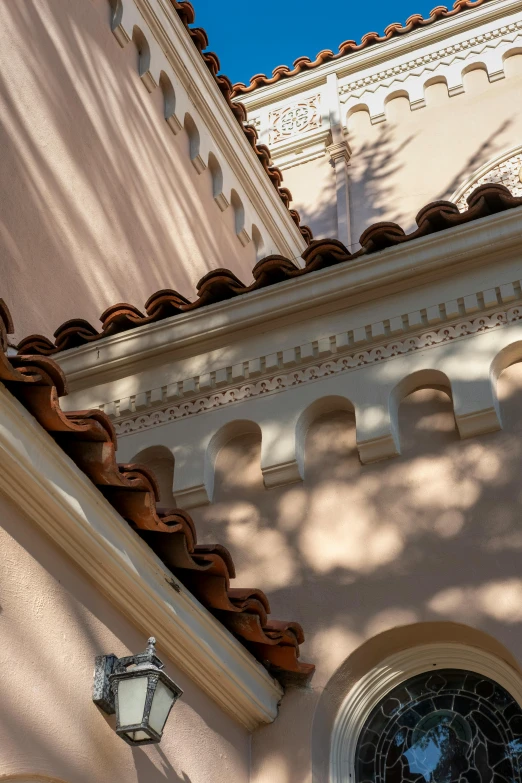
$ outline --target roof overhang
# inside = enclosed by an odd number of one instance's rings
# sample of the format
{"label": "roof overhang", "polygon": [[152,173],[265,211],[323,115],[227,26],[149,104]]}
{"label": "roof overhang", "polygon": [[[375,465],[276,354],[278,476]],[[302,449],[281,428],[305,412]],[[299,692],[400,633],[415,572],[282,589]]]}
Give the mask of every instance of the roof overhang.
{"label": "roof overhang", "polygon": [[165,567],[152,551],[113,509],[102,495],[17,400],[0,384],[0,491],[56,543],[94,582],[116,607],[146,634],[155,636],[166,655],[224,710],[249,730],[274,720],[283,692],[281,687],[240,643],[227,631]]}
{"label": "roof overhang", "polygon": [[[519,251],[522,225],[522,209],[513,209],[486,217],[369,255],[222,302],[138,328],[81,347],[56,354],[55,358],[65,372],[71,392],[101,384],[165,361],[173,361],[200,351],[206,353],[247,335],[274,329],[359,304],[372,301],[499,260],[504,256]],[[76,397],[70,404],[79,405]]]}
{"label": "roof overhang", "polygon": [[401,37],[393,37],[389,41],[377,44],[291,77],[279,80],[273,84],[257,88],[253,92],[237,96],[235,100],[244,104],[249,112],[263,106],[283,100],[294,94],[300,93],[324,83],[329,75],[335,73],[339,79],[360,72],[398,57],[410,55],[417,50],[425,48],[459,34],[464,34],[484,25],[509,16],[522,10],[522,0],[491,0],[487,4],[448,19],[440,20],[430,25],[413,31]]}

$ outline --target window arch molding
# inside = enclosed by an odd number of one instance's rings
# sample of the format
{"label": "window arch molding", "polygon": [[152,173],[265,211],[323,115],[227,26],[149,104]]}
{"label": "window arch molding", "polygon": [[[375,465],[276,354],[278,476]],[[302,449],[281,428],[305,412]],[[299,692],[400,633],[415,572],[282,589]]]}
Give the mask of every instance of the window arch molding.
{"label": "window arch molding", "polygon": [[[503,153],[488,161],[482,166],[473,172],[473,174],[464,181],[452,195],[449,200],[457,204],[475,188],[482,183],[482,179],[487,177],[493,170],[512,159],[522,155],[522,145],[518,145],[502,152]],[[518,176],[522,186],[522,161]],[[515,167],[518,168],[515,161]]]}
{"label": "window arch molding", "polygon": [[522,676],[505,661],[482,649],[457,643],[435,643],[412,647],[394,654],[382,661],[354,684],[343,701],[334,722],[330,751],[330,766],[329,783],[356,783],[355,772],[355,758],[358,739],[371,712],[392,689],[414,676],[430,671],[445,669],[461,669],[488,677],[502,687],[522,706]]}

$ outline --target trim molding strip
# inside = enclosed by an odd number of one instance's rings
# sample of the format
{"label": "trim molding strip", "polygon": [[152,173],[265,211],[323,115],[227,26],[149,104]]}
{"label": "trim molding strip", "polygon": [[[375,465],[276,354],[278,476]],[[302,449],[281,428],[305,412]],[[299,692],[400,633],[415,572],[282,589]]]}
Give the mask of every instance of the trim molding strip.
{"label": "trim molding strip", "polygon": [[[518,306],[507,311],[501,311],[474,319],[459,322],[453,325],[382,345],[318,365],[314,365],[287,373],[282,373],[248,384],[234,386],[220,392],[159,410],[133,418],[126,418],[114,425],[119,437],[138,431],[161,425],[174,420],[198,414],[250,398],[282,391],[290,387],[312,382],[329,375],[333,375],[416,351],[425,349],[446,342],[499,327],[522,319],[522,307]],[[115,417],[117,404],[129,404],[126,399],[103,406],[106,413]]]}
{"label": "trim molding strip", "polygon": [[283,692],[280,686],[245,649],[173,576],[108,503],[98,491],[14,397],[0,386],[0,490],[82,568],[117,608],[145,633],[154,635],[169,658],[223,709],[249,730],[274,720]]}

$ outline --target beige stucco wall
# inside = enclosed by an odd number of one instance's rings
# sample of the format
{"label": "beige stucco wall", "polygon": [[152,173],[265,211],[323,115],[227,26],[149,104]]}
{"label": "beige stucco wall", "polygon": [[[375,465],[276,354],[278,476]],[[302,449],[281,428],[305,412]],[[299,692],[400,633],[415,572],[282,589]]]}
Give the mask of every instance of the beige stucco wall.
{"label": "beige stucco wall", "polygon": [[324,155],[307,163],[284,170],[285,183],[291,191],[294,200],[292,205],[299,210],[303,223],[310,226],[316,239],[337,236],[337,221],[336,198],[335,172],[328,155]]}
{"label": "beige stucco wall", "polygon": [[[260,445],[256,436],[243,436],[224,447],[218,457],[217,496],[213,505],[192,511],[201,532],[230,546],[237,566],[239,585],[257,585],[268,592],[274,617],[296,619],[304,625],[307,639],[301,655],[318,666],[310,689],[288,692],[275,725],[258,730],[253,737],[253,782],[258,783],[308,783],[311,779],[312,746],[319,741],[321,751],[327,758],[329,737],[317,705],[327,685],[336,705],[362,670],[361,659],[370,666],[402,646],[429,641],[456,641],[487,647],[516,665],[522,663],[522,582],[520,575],[522,539],[519,531],[522,457],[522,363],[506,369],[499,382],[504,431],[464,441],[456,434],[451,402],[441,390],[417,390],[400,405],[402,456],[371,465],[360,465],[355,447],[354,421],[349,412],[332,413],[313,424],[307,436],[305,481],[301,484],[265,490],[260,469]],[[373,639],[371,650],[361,647]]]}
{"label": "beige stucco wall", "polygon": [[174,136],[164,119],[161,89],[148,94],[137,73],[137,49],[131,44],[122,49],[111,32],[109,0],[73,0],[45,3],[32,0],[0,3],[0,274],[3,282],[2,295],[11,307],[18,337],[37,331],[50,335],[66,318],[83,317],[95,323],[105,307],[126,300],[141,308],[151,293],[165,287],[174,288],[194,299],[196,281],[209,270],[224,265],[248,281],[256,258],[253,242],[243,248],[235,234],[233,209],[221,213],[212,197],[211,175],[208,169],[198,176],[190,161],[186,131]]}
{"label": "beige stucco wall", "polygon": [[[349,168],[352,239],[354,248],[365,228],[378,221],[396,221],[406,230],[412,230],[417,212],[430,201],[450,198],[457,189],[482,166],[506,151],[522,144],[522,115],[519,98],[522,91],[522,54],[511,56],[505,63],[505,79],[490,84],[486,71],[479,69],[473,70],[463,76],[464,93],[449,98],[446,83],[431,84],[425,87],[426,107],[412,112],[407,97],[394,97],[386,106],[386,121],[372,126],[368,111],[359,111],[351,115],[346,122],[352,155]],[[322,158],[288,169],[285,173],[285,180],[294,195],[296,207],[318,237],[337,234],[334,172],[326,154]]]}
{"label": "beige stucco wall", "polygon": [[184,697],[174,706],[160,746],[132,749],[113,732],[114,716],[108,717],[92,703],[92,683],[95,655],[113,652],[120,656],[142,651],[147,641],[105,598],[52,543],[0,495],[0,547],[2,563],[0,570],[0,629],[2,644],[0,675],[0,779],[37,778],[68,783],[156,783],[167,780],[173,783],[246,783],[249,779],[250,738],[246,731],[228,717],[158,650],[166,665],[166,670],[184,690]]}

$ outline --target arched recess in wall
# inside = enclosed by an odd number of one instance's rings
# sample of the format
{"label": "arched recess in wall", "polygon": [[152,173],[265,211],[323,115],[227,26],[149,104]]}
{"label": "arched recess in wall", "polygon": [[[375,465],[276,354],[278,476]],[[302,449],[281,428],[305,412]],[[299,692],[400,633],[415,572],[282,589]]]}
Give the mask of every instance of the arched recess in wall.
{"label": "arched recess in wall", "polygon": [[212,187],[214,200],[222,212],[228,208],[229,203],[223,192],[223,174],[222,169],[216,157],[213,152],[209,152],[208,167],[210,171],[212,179]]}
{"label": "arched recess in wall", "polygon": [[442,75],[437,75],[427,80],[424,84],[424,95],[426,106],[429,107],[438,106],[444,103],[450,99],[447,78]]}
{"label": "arched recess in wall", "polygon": [[452,395],[451,384],[447,376],[442,372],[438,370],[434,370],[424,369],[410,374],[404,378],[391,390],[388,403],[391,428],[394,439],[400,454],[401,448],[399,422],[399,409],[402,401],[414,392],[425,389],[431,389],[445,392],[452,400]]}
{"label": "arched recess in wall", "polygon": [[262,435],[260,426],[256,422],[249,420],[236,420],[227,423],[220,428],[213,436],[210,441],[205,452],[204,481],[209,500],[212,502],[214,495],[217,457],[222,448],[236,438],[247,435],[255,435],[261,441]]}
{"label": "arched recess in wall", "polygon": [[123,7],[122,0],[109,0],[110,12],[110,20],[111,30],[113,31],[120,26],[123,14]]}
{"label": "arched recess in wall", "polygon": [[512,343],[501,350],[497,355],[492,362],[490,372],[494,384],[498,383],[498,379],[503,370],[514,364],[522,361],[522,340],[519,340]]}
{"label": "arched recess in wall", "polygon": [[329,413],[340,412],[348,412],[355,417],[355,407],[349,399],[339,395],[329,395],[313,402],[302,412],[297,421],[296,428],[296,460],[301,477],[305,478],[306,461],[305,457],[307,433],[316,420]]}
{"label": "arched recess in wall", "polygon": [[462,82],[465,92],[471,94],[478,94],[488,88],[490,84],[487,66],[484,62],[473,62],[462,69]]}
{"label": "arched recess in wall", "polygon": [[159,445],[148,447],[136,454],[132,460],[132,464],[141,465],[149,469],[154,475],[157,482],[159,493],[159,507],[172,508],[177,506],[173,494],[173,488],[175,461],[173,454],[167,447]]}
{"label": "arched recess in wall", "polygon": [[503,349],[495,358],[491,367],[491,374],[495,388],[495,393],[499,402],[499,409],[504,428],[509,432],[521,431],[522,427],[520,420],[520,404],[522,400],[522,341],[518,341]]}
{"label": "arched recess in wall", "polygon": [[147,89],[150,93],[157,86],[150,71],[151,54],[148,42],[140,27],[136,25],[133,27],[132,40],[136,47],[138,55],[138,71],[139,75]]}
{"label": "arched recess in wall", "polygon": [[261,233],[258,228],[254,223],[252,226],[252,240],[254,244],[256,252],[256,261],[261,260],[266,254],[264,242]]}
{"label": "arched recess in wall", "polygon": [[[412,438],[408,438],[405,429],[405,420],[406,416],[410,417],[415,420],[406,422],[411,427],[415,427],[415,440],[423,435],[417,431],[419,426],[424,430],[426,435],[423,439],[425,446],[431,447],[435,445],[434,435],[438,434],[445,440],[448,436],[448,432],[453,432],[458,439],[458,434],[453,407],[451,384],[447,376],[442,372],[435,370],[421,370],[410,375],[403,379],[393,390],[390,412],[391,416],[396,417],[400,450],[402,454],[405,447]],[[408,401],[410,410],[406,411],[404,405]],[[410,406],[413,401],[416,405],[416,411]],[[416,392],[426,392],[422,395],[417,395]],[[410,399],[415,394],[415,400]]]}
{"label": "arched recess in wall", "polygon": [[347,113],[346,122],[348,133],[354,135],[363,134],[371,128],[371,120],[369,108],[367,104],[362,103],[351,107]]}
{"label": "arched recess in wall", "polygon": [[386,119],[391,122],[398,122],[411,114],[410,94],[404,89],[400,89],[392,92],[386,97],[384,103]]}
{"label": "arched recess in wall", "polygon": [[239,239],[242,245],[246,246],[249,242],[250,238],[245,228],[245,209],[242,201],[235,189],[232,189],[231,194],[231,202],[234,212],[234,222],[235,232]]}
{"label": "arched recess in wall", "polygon": [[189,139],[189,155],[192,163],[199,174],[207,167],[200,153],[200,134],[196,124],[191,115],[187,112],[184,118],[184,127]]}
{"label": "arched recess in wall", "polygon": [[522,47],[516,47],[507,51],[503,56],[504,73],[507,78],[517,77],[522,75]]}
{"label": "arched recess in wall", "polygon": [[176,134],[182,127],[175,113],[176,109],[176,94],[170,78],[163,70],[160,72],[159,85],[163,95],[164,111],[164,116],[172,131]]}
{"label": "arched recess in wall", "polygon": [[467,208],[467,197],[479,186],[483,184],[494,183],[505,185],[514,196],[522,196],[522,144],[510,148],[492,159],[478,169],[460,185],[449,199],[456,204],[462,212]]}

